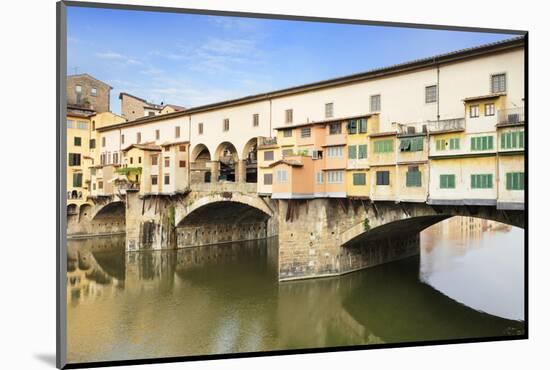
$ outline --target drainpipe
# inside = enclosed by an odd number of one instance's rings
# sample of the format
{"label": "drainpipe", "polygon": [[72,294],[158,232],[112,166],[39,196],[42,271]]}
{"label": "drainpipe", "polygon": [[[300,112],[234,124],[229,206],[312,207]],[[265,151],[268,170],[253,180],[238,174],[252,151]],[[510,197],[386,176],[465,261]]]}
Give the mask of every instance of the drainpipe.
{"label": "drainpipe", "polygon": [[440,116],[440,96],[439,92],[440,88],[440,67],[438,63],[436,67],[437,69],[437,78],[436,87],[437,85],[436,91],[437,95],[436,99],[437,113],[437,120],[439,124]]}

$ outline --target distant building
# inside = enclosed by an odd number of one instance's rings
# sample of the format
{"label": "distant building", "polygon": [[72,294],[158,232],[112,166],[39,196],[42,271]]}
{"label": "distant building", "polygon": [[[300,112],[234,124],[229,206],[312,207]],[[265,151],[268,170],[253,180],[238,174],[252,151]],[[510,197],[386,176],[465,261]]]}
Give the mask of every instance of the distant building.
{"label": "distant building", "polygon": [[160,105],[148,102],[146,100],[124,92],[119,94],[119,98],[121,102],[121,115],[125,118],[130,121],[144,117],[154,116],[184,110],[186,108],[172,104]]}
{"label": "distant building", "polygon": [[110,111],[110,92],[112,87],[88,74],[80,74],[67,76],[67,84],[66,88],[67,100],[67,107],[74,109],[83,108],[92,110],[98,113]]}

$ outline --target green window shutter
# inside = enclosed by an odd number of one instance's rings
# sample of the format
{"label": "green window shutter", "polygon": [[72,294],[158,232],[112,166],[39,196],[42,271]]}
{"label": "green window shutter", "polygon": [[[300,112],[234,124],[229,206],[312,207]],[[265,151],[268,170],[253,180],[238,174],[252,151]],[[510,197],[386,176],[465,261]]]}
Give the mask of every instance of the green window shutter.
{"label": "green window shutter", "polygon": [[363,159],[367,158],[367,145],[365,144],[358,146],[358,159]]}
{"label": "green window shutter", "polygon": [[487,183],[487,188],[488,188],[492,189],[493,187],[493,176],[492,174],[488,174],[487,177],[488,180],[487,181],[488,185]]}
{"label": "green window shutter", "polygon": [[471,178],[471,187],[472,189],[477,188],[477,184],[476,177],[477,179],[476,175],[473,175],[472,173]]}
{"label": "green window shutter", "polygon": [[471,141],[471,150],[477,150],[476,143],[476,138],[473,138],[472,136]]}
{"label": "green window shutter", "polygon": [[492,150],[493,148],[493,136],[488,136],[487,138],[488,140],[488,144],[487,149]]}
{"label": "green window shutter", "polygon": [[518,190],[524,190],[524,174],[523,172],[518,173],[519,180],[518,178],[519,185]]}
{"label": "green window shutter", "polygon": [[508,190],[512,190],[512,173],[506,173],[506,189]]}
{"label": "green window shutter", "polygon": [[355,146],[349,146],[348,149],[348,158],[351,159],[356,159],[357,157],[357,147]]}
{"label": "green window shutter", "polygon": [[353,176],[353,185],[366,185],[366,174],[364,173],[354,173]]}
{"label": "green window shutter", "polygon": [[524,148],[524,131],[519,131],[518,134],[518,147],[520,148]]}
{"label": "green window shutter", "polygon": [[512,140],[511,147],[513,148],[517,148],[518,146],[518,132],[516,131],[512,133]]}
{"label": "green window shutter", "polygon": [[450,175],[450,186],[448,187],[452,188],[455,188],[455,175]]}

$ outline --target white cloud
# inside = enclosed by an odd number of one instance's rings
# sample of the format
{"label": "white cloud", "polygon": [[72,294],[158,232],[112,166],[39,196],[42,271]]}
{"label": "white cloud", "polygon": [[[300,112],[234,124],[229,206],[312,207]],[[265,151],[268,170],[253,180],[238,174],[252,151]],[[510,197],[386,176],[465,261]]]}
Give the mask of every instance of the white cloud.
{"label": "white cloud", "polygon": [[127,56],[116,52],[109,51],[107,52],[100,52],[95,54],[95,56],[101,59],[105,59],[110,60],[117,61],[128,64],[135,65],[140,65],[143,63],[137,59],[130,57]]}

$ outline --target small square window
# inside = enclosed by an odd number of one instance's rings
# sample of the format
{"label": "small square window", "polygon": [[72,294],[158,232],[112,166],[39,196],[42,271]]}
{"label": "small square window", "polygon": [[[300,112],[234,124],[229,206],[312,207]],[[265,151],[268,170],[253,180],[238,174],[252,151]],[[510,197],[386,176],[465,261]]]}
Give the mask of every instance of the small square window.
{"label": "small square window", "polygon": [[330,118],[333,117],[334,111],[333,113],[334,107],[334,103],[326,103],[325,106],[325,116],[326,118]]}
{"label": "small square window", "polygon": [[494,103],[488,103],[490,104],[485,104],[485,116],[494,116],[495,114],[495,107]]}
{"label": "small square window", "polygon": [[475,118],[479,117],[479,106],[477,105],[471,105],[470,108],[470,118]]}
{"label": "small square window", "polygon": [[425,89],[425,102],[428,103],[432,103],[437,101],[437,86],[435,85],[431,85],[433,86],[427,86]]}

